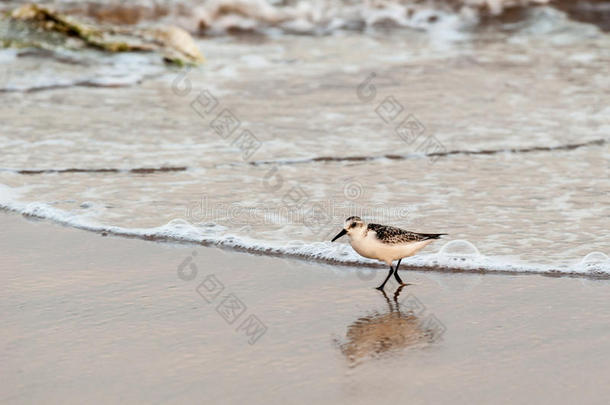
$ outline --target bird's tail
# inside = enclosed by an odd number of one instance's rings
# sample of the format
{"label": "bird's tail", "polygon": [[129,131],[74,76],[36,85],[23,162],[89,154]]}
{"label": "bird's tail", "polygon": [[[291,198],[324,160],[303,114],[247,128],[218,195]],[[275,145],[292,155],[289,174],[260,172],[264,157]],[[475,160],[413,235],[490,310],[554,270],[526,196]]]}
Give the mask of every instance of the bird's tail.
{"label": "bird's tail", "polygon": [[441,233],[439,234],[421,234],[426,237],[425,238],[424,240],[431,239],[438,239],[442,236],[447,235],[449,235],[445,233]]}

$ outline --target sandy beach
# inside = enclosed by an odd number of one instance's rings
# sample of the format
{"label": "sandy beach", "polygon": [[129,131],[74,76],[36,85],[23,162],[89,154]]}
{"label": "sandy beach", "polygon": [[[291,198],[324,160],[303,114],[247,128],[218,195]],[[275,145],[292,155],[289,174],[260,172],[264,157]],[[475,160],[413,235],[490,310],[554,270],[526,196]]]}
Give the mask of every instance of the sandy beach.
{"label": "sandy beach", "polygon": [[[531,275],[491,275],[401,271],[402,278],[413,284],[403,288],[395,299],[396,284],[388,285],[387,297],[372,288],[387,272],[360,268],[342,267],[240,253],[214,248],[109,237],[5,213],[0,214],[0,272],[3,285],[0,302],[2,314],[0,396],[1,403],[253,403],[387,403],[400,401],[413,404],[434,403],[606,403],[610,389],[606,383],[610,367],[606,360],[610,352],[610,310],[605,302],[610,281]],[[239,303],[227,310],[228,299]]]}
{"label": "sandy beach", "polygon": [[[610,0],[236,0],[40,1],[0,1],[0,284],[0,404],[394,404],[608,404],[610,365],[610,163]],[[401,277],[388,279],[399,264]]]}

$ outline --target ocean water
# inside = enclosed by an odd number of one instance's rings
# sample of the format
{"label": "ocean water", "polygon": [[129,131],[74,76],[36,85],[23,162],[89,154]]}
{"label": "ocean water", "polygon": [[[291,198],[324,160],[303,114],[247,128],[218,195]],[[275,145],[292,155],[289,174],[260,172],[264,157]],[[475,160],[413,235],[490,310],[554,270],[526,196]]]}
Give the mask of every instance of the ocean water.
{"label": "ocean water", "polygon": [[[0,49],[0,208],[99,233],[171,242],[201,243],[271,255],[286,255],[336,263],[374,265],[373,261],[358,257],[346,243],[329,243],[347,216],[360,215],[368,222],[385,223],[420,232],[441,232],[450,234],[403,263],[417,268],[450,271],[544,272],[610,277],[610,44],[602,2],[598,20],[557,7],[527,5],[510,15],[509,2],[486,2],[456,9],[442,3],[339,3],[284,5],[252,1],[185,4],[137,24],[175,23],[193,31],[208,62],[200,68],[171,69],[149,54],[104,55],[91,51]],[[70,10],[71,2],[58,3]]]}

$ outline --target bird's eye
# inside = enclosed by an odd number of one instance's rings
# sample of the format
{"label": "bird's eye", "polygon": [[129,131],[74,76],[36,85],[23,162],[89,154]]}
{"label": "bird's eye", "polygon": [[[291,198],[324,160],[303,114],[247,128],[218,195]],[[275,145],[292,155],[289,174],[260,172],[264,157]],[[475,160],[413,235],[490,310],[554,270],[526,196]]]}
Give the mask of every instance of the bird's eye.
{"label": "bird's eye", "polygon": [[350,228],[352,228],[356,227],[357,223],[356,222],[352,222],[350,225]]}

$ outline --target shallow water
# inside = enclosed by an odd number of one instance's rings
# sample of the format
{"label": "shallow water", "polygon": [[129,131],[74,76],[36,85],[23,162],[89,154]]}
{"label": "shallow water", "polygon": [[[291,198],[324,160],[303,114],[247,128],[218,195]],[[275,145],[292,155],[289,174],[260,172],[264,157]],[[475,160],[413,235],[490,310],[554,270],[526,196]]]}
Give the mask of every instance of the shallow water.
{"label": "shallow water", "polygon": [[[601,254],[588,267],[580,262],[589,252],[609,252],[610,204],[610,106],[610,36],[592,25],[572,21],[556,9],[540,8],[518,23],[467,31],[444,27],[420,32],[402,30],[351,32],[338,30],[327,36],[251,35],[209,37],[197,41],[209,62],[200,69],[171,70],[142,55],[55,54],[51,56],[16,50],[0,51],[4,72],[0,104],[2,162],[0,172],[0,206],[87,229],[155,239],[180,239],[325,260],[368,263],[344,245],[327,243],[347,217],[356,214],[371,222],[389,223],[415,231],[450,233],[449,239],[466,239],[481,253],[469,255],[470,246],[446,256],[437,254],[445,242],[437,242],[409,263],[417,266],[518,271],[552,271],[610,274],[610,262]],[[231,118],[219,127],[218,116]]]}

